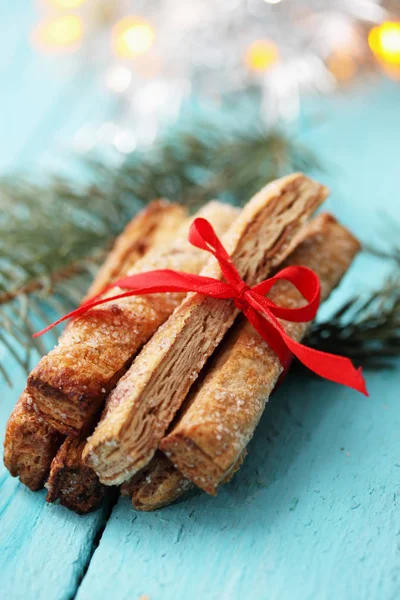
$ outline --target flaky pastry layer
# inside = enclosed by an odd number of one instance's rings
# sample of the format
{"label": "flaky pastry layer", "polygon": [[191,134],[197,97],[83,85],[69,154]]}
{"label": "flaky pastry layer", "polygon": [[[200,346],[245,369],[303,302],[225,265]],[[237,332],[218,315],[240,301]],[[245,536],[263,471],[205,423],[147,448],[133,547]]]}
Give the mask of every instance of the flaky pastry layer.
{"label": "flaky pastry layer", "polygon": [[138,510],[145,511],[150,511],[158,509],[168,505],[176,501],[192,488],[193,484],[184,477],[161,452],[157,452],[148,465],[141,471],[135,475],[121,486],[121,494],[130,497],[132,501],[132,505]]}
{"label": "flaky pastry layer", "polygon": [[121,234],[117,237],[111,250],[97,273],[95,278],[83,300],[84,301],[99,293],[110,283],[128,273],[136,262],[151,251],[169,242],[187,217],[187,211],[183,206],[163,200],[158,200],[150,203],[147,208],[138,213],[127,225]]}

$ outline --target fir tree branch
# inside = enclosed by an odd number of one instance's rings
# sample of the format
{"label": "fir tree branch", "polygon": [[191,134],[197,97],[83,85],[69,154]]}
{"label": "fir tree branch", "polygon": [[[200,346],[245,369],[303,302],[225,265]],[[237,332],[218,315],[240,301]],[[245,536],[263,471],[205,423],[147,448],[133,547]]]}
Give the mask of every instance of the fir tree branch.
{"label": "fir tree branch", "polygon": [[49,294],[54,290],[57,284],[67,279],[73,278],[79,275],[87,275],[89,270],[89,264],[98,265],[101,260],[105,255],[105,251],[102,251],[96,256],[67,265],[63,268],[45,278],[33,279],[25,284],[11,289],[0,294],[0,305],[7,304],[11,302],[20,296],[26,296],[46,290]]}
{"label": "fir tree branch", "polygon": [[210,199],[221,198],[240,206],[268,181],[295,170],[307,171],[319,165],[310,151],[282,133],[247,126],[237,129],[232,122],[221,128],[204,122],[197,125],[194,131],[181,130],[165,137],[149,151],[134,152],[120,168],[115,169],[100,161],[88,160],[84,164],[87,176],[85,185],[78,185],[61,177],[53,177],[41,185],[20,176],[0,180],[0,330],[6,333],[0,338],[0,350],[4,349],[0,371],[7,379],[10,354],[27,371],[33,354],[42,354],[47,348],[42,340],[32,340],[32,332],[53,320],[57,314],[68,311],[78,303],[106,248],[138,209],[157,197],[165,197],[195,208]]}
{"label": "fir tree branch", "polygon": [[400,273],[396,270],[382,288],[369,294],[363,301],[356,297],[350,299],[341,306],[329,320],[322,322],[315,322],[306,342],[313,347],[336,354],[342,354],[354,360],[359,364],[368,368],[378,368],[389,367],[393,364],[392,359],[400,355]]}
{"label": "fir tree branch", "polygon": [[[249,128],[238,130],[231,126],[225,129],[217,128],[212,124],[203,123],[195,132],[179,131],[163,140],[149,152],[134,152],[118,170],[98,161],[88,159],[86,163],[88,184],[80,186],[56,176],[41,186],[23,178],[3,179],[0,184],[0,374],[8,383],[12,383],[9,369],[11,356],[26,372],[31,367],[32,359],[48,351],[49,339],[32,339],[32,333],[76,306],[85,292],[89,282],[112,240],[138,209],[156,197],[167,197],[195,208],[210,199],[220,198],[240,206],[268,181],[295,170],[308,171],[320,167],[315,158],[307,149],[279,132],[271,132]],[[400,356],[400,274],[398,268],[382,289],[370,294],[363,303],[354,298],[345,303],[329,321],[314,324],[306,342],[316,348],[348,356],[358,363],[371,368],[387,366],[393,357]],[[391,224],[393,236],[388,246],[368,249],[378,257],[393,260],[400,268],[400,248],[397,243],[400,226]]]}

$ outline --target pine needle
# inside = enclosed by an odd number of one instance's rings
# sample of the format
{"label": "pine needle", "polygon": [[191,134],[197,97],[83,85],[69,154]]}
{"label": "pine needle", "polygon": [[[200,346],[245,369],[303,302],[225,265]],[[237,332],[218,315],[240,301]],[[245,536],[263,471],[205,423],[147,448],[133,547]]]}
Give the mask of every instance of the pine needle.
{"label": "pine needle", "polygon": [[355,297],[346,302],[328,321],[315,323],[306,341],[308,345],[331,353],[345,355],[364,367],[376,369],[393,366],[393,358],[400,356],[400,273],[396,271],[386,282],[381,289],[371,292],[363,302]]}
{"label": "pine needle", "polygon": [[[56,311],[60,314],[76,306],[112,241],[137,210],[156,198],[163,197],[186,204],[194,209],[210,199],[221,198],[240,206],[267,182],[295,170],[309,170],[319,165],[310,151],[282,133],[249,127],[238,128],[231,123],[222,128],[202,121],[193,131],[181,130],[168,135],[149,151],[135,152],[117,169],[92,159],[86,161],[87,183],[83,186],[56,175],[41,185],[22,176],[0,180],[0,330],[5,332],[0,339],[1,372],[6,380],[11,354],[18,363],[28,369],[31,355],[36,358],[46,350],[42,340],[32,340],[32,332],[51,321]],[[25,302],[25,311],[20,309]]]}
{"label": "pine needle", "polygon": [[[56,176],[41,185],[22,177],[0,180],[0,332],[0,374],[8,384],[12,384],[8,369],[12,357],[28,372],[32,358],[37,358],[46,351],[47,344],[39,338],[33,340],[32,333],[77,305],[112,241],[138,209],[157,197],[163,197],[186,204],[194,209],[210,199],[219,198],[240,206],[267,182],[292,171],[309,171],[320,167],[314,155],[306,148],[279,132],[247,127],[239,129],[231,124],[225,128],[216,127],[213,123],[202,123],[193,131],[178,131],[162,140],[150,152],[134,152],[120,168],[114,169],[103,163],[92,159],[86,162],[88,184],[80,185]],[[328,321],[315,324],[306,340],[308,344],[319,349],[347,356],[370,369],[391,366],[393,357],[400,356],[400,248],[398,244],[400,225],[388,221],[392,238],[383,236],[390,244],[370,249],[376,256],[394,261],[396,267],[393,275],[382,288],[372,293],[361,303],[358,298],[349,299]]]}

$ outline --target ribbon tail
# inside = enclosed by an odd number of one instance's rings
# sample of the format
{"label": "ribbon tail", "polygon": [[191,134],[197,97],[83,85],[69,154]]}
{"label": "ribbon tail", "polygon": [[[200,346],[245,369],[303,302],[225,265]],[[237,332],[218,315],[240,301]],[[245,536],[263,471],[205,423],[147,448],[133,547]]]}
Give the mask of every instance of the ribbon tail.
{"label": "ribbon tail", "polygon": [[[232,290],[230,285],[213,278],[166,269],[164,270],[157,270],[126,276],[119,279],[92,298],[88,300],[78,308],[65,315],[37,333],[33,334],[34,338],[41,336],[59,324],[71,318],[75,318],[87,312],[91,309],[113,301],[118,300],[132,296],[171,292],[176,293],[198,292],[210,296],[218,298],[232,298]],[[115,295],[103,297],[104,292],[114,288],[123,288],[129,290]]]}
{"label": "ribbon tail", "polygon": [[276,326],[250,306],[243,308],[243,312],[248,320],[254,328],[266,342],[277,356],[282,365],[284,370],[288,370],[292,356],[284,340],[283,340],[281,332],[276,327]]}
{"label": "ribbon tail", "polygon": [[285,345],[286,349],[300,360],[305,366],[318,375],[326,379],[352,388],[368,396],[365,381],[363,377],[361,368],[356,369],[350,359],[345,357],[324,352],[310,348],[294,340],[288,336],[281,324],[276,318],[276,309],[275,305],[272,309],[268,306],[268,300],[260,297],[258,293],[254,294],[254,290],[251,290],[249,300],[253,309],[257,309],[261,311],[268,317],[271,326],[277,330],[281,339],[278,345],[272,344],[273,338],[271,338],[270,333],[265,327],[262,322],[257,325],[256,321],[253,316],[252,324],[277,354],[286,370],[290,364],[288,360],[282,362],[282,354],[285,358],[285,354],[280,348],[281,344]]}
{"label": "ribbon tail", "polygon": [[368,396],[365,380],[363,376],[361,367],[357,369],[349,358],[320,351],[303,345],[284,334],[284,339],[287,346],[290,350],[298,359],[304,365],[318,375],[326,379],[346,386],[354,389]]}

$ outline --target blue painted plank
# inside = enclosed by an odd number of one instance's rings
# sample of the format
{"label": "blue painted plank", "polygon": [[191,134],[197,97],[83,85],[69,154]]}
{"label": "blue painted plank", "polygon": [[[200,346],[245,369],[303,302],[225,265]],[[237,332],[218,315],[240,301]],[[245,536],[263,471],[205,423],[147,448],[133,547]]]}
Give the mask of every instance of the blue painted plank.
{"label": "blue painted plank", "polygon": [[77,600],[92,600],[100,596],[129,600],[144,594],[152,599],[206,598],[210,600],[238,600],[242,598],[296,600],[338,598],[342,600],[392,598],[399,587],[400,478],[399,443],[400,408],[393,390],[398,389],[398,373],[393,372],[368,376],[371,397],[367,399],[352,392],[309,377],[293,374],[274,397],[266,410],[241,473],[215,498],[199,495],[178,505],[153,513],[136,513],[124,499],[115,508],[78,593]]}

